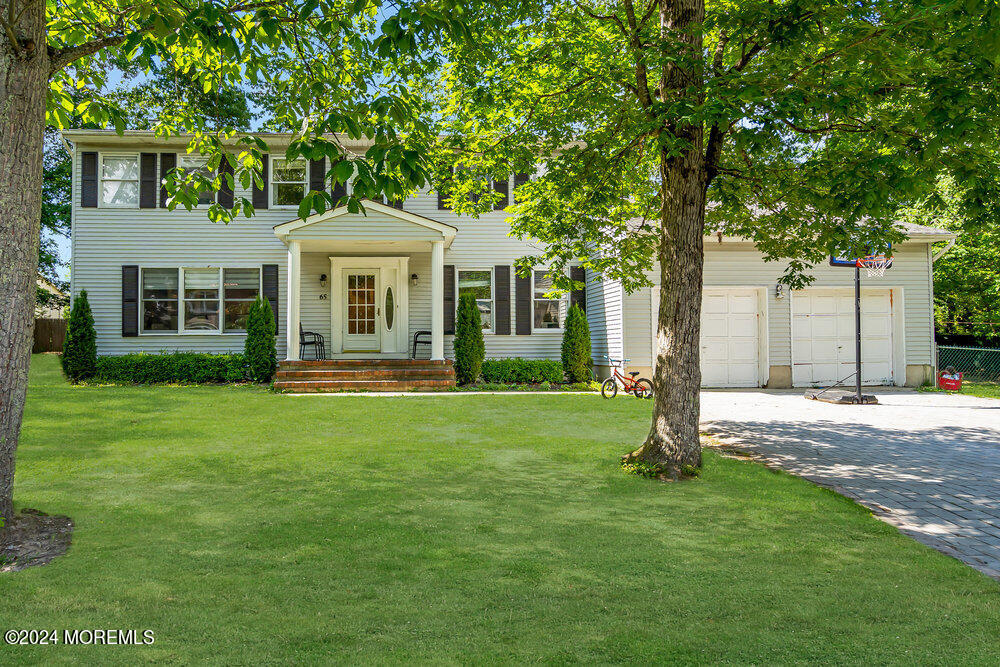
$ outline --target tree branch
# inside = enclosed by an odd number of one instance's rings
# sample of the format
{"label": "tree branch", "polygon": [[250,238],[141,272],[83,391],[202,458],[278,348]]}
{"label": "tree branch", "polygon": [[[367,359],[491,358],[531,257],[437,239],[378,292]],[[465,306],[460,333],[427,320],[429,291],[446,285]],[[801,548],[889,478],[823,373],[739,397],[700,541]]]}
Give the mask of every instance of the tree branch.
{"label": "tree branch", "polygon": [[645,108],[649,108],[652,104],[648,83],[647,69],[642,57],[642,48],[633,4],[631,0],[625,0],[626,11],[630,33],[629,40],[636,60],[635,71],[637,83],[636,87],[640,101]]}
{"label": "tree branch", "polygon": [[[120,34],[94,40],[78,45],[57,50],[50,48],[50,61],[49,76],[51,76],[72,62],[95,53],[105,48],[119,45],[127,39],[129,35]],[[143,32],[149,29],[143,29],[135,32]]]}

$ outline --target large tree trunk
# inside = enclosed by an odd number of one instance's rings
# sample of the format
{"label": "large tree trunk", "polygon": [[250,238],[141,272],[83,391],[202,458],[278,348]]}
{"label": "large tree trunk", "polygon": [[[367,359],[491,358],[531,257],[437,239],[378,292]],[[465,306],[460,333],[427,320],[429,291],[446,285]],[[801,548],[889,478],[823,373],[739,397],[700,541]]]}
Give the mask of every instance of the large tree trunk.
{"label": "large tree trunk", "polygon": [[[688,466],[696,468],[701,466],[701,449],[699,435],[699,394],[701,378],[699,359],[703,261],[703,244],[707,174],[703,149],[703,128],[699,125],[680,125],[667,127],[669,134],[687,141],[684,152],[678,155],[663,147],[660,156],[661,201],[659,250],[660,278],[654,377],[654,402],[651,429],[643,446],[627,457],[655,466],[668,476],[676,478],[683,474]],[[662,101],[701,95],[702,22],[704,18],[704,0],[660,0],[661,33],[662,37],[687,43],[686,62],[665,66],[660,87]]]}
{"label": "large tree trunk", "polygon": [[49,63],[44,34],[45,4],[42,0],[0,0],[0,14],[7,17],[10,2],[15,5],[15,14],[25,8],[14,28],[17,43],[12,45],[5,30],[0,29],[0,516],[10,518],[13,514],[12,498],[15,457],[26,395],[36,293],[35,285],[38,255],[42,181],[42,153],[45,105]]}

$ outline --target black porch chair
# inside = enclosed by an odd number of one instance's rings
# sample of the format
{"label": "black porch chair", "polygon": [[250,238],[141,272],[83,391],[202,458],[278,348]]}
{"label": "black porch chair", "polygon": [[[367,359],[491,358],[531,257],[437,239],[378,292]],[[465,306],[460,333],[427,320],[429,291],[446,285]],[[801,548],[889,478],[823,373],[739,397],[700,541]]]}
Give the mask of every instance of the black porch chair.
{"label": "black porch chair", "polygon": [[304,349],[308,346],[312,347],[314,360],[326,360],[325,340],[324,336],[316,332],[304,331],[300,323],[300,356],[305,359]]}

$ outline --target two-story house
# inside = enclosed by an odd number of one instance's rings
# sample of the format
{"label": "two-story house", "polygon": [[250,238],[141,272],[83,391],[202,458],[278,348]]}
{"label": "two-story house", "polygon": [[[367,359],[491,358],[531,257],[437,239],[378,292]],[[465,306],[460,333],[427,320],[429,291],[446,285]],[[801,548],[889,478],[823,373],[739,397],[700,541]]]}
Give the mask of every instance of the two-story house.
{"label": "two-story house", "polygon": [[[300,348],[301,329],[323,335],[328,359],[403,359],[412,355],[431,360],[449,359],[458,295],[474,293],[482,316],[487,357],[559,358],[563,322],[571,302],[587,309],[595,366],[606,367],[605,355],[629,358],[632,369],[651,372],[657,291],[649,287],[627,295],[617,284],[573,267],[573,277],[586,282],[586,289],[552,299],[544,270],[522,278],[512,270],[515,258],[536,252],[531,243],[511,237],[503,206],[475,218],[455,214],[435,191],[426,189],[395,205],[367,201],[365,213],[351,213],[343,207],[301,220],[296,210],[303,193],[316,188],[330,189],[324,162],[285,162],[281,135],[269,137],[274,153],[267,156],[263,187],[250,192],[216,193],[225,205],[240,194],[253,200],[257,215],[225,225],[208,221],[204,210],[167,210],[160,178],[168,169],[205,167],[186,151],[187,138],[160,139],[148,132],[64,131],[73,148],[72,295],[88,290],[96,324],[99,355],[181,350],[221,352],[242,350],[247,309],[258,293],[267,297],[277,318],[279,359],[296,360],[317,350]],[[705,291],[702,324],[702,370],[706,387],[805,386],[828,383],[849,375],[854,363],[853,271],[819,266],[812,287],[789,293],[777,283],[784,266],[766,262],[750,242],[713,236],[706,239]],[[919,384],[931,378],[933,366],[932,243],[954,237],[945,230],[910,226],[908,242],[895,246],[893,266],[882,280],[866,282],[863,294],[864,380],[870,384]],[[510,200],[515,178],[493,185]],[[412,344],[417,332],[429,332],[425,346]]]}

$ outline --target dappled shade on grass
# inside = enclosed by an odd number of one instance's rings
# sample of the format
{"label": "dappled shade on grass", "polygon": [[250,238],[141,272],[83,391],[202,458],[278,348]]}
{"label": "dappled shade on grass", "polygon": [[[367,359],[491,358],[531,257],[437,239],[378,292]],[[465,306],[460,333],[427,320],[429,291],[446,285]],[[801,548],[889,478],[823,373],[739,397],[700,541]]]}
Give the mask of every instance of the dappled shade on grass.
{"label": "dappled shade on grass", "polygon": [[[582,396],[295,397],[272,394],[259,387],[71,387],[61,380],[54,357],[35,357],[19,460],[16,502],[74,518],[76,530],[71,551],[51,564],[0,578],[0,616],[26,627],[119,627],[155,630],[156,645],[101,652],[102,659],[317,662],[330,659],[384,661],[587,660],[784,662],[809,660],[983,662],[996,659],[1000,585],[898,533],[849,501],[801,480],[708,453],[701,479],[667,485],[622,473],[617,457],[648,431],[649,402]],[[52,658],[51,647],[7,649],[10,660]],[[59,647],[60,655],[86,657],[81,648]]]}

